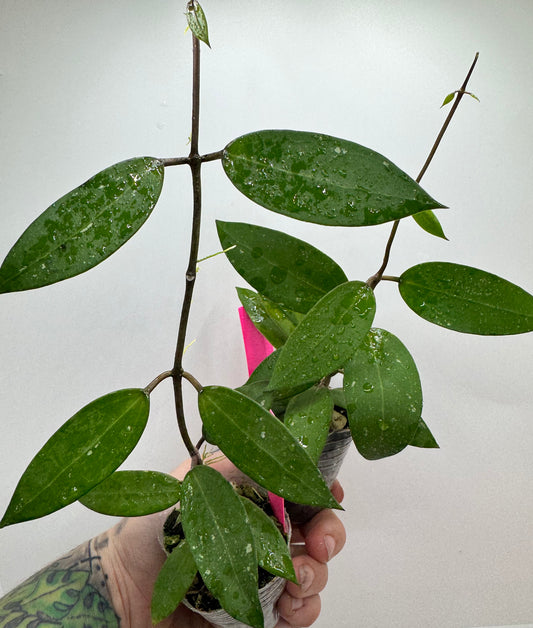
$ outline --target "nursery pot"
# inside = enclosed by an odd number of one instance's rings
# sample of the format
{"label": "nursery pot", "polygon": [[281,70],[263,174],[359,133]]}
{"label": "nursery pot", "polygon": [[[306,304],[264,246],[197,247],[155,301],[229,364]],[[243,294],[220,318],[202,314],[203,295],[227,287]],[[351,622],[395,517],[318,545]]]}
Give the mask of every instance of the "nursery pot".
{"label": "nursery pot", "polygon": [[[274,628],[278,622],[279,616],[276,605],[284,589],[286,582],[284,578],[272,575],[259,567],[259,597],[264,619],[264,628]],[[204,597],[208,602],[197,602],[202,597],[189,592],[182,602],[183,605],[202,617],[214,626],[228,628],[249,628],[248,626],[229,615],[208,592]],[[291,532],[290,521],[287,511],[285,512],[287,544],[290,543]],[[172,511],[166,520],[165,525],[166,531],[172,525],[171,521],[177,511]],[[168,548],[166,533],[161,540],[163,548],[167,554],[173,550]],[[251,487],[258,488],[250,479],[246,478]],[[242,480],[243,475],[238,472],[234,475]],[[212,606],[210,608],[203,610],[202,606]],[[211,608],[214,604],[218,608]]]}
{"label": "nursery pot", "polygon": [[[351,433],[349,428],[342,428],[344,429],[330,431],[317,465],[328,487],[331,487],[337,476],[352,440]],[[298,504],[290,502],[286,502],[286,508],[288,512],[292,523],[297,525],[306,523],[322,509],[316,507]]]}

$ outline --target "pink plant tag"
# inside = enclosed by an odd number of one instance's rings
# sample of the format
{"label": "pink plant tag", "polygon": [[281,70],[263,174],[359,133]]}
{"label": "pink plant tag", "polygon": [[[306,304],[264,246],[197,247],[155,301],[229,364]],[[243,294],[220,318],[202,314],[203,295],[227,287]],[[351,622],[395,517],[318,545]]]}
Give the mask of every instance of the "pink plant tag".
{"label": "pink plant tag", "polygon": [[[239,312],[249,376],[255,369],[274,349],[270,342],[260,333],[254,325],[243,307],[239,307]],[[283,527],[284,532],[287,532],[284,509],[284,498],[269,492],[269,500],[275,515]]]}

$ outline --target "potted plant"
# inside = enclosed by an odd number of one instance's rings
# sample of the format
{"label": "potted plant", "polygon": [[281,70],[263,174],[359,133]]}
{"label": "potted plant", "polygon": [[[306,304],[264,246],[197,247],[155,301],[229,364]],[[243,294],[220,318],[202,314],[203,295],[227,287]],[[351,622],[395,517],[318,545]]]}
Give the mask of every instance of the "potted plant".
{"label": "potted plant", "polygon": [[[460,264],[433,262],[415,265],[398,276],[386,275],[389,255],[400,220],[413,216],[420,226],[434,236],[444,237],[434,210],[443,207],[386,157],[351,141],[309,132],[269,130],[249,133],[229,142],[222,150],[201,155],[198,148],[199,40],[208,43],[206,19],[198,3],[189,1],[186,11],[194,42],[193,121],[189,156],[173,158],[135,158],[110,166],[53,204],[30,226],[8,254],[0,270],[0,291],[8,293],[44,287],[88,270],[110,256],[142,226],[160,197],[166,168],[188,165],[192,172],[194,222],[185,293],[174,364],[142,388],[123,389],[100,397],[80,410],[41,449],[23,475],[2,520],[1,527],[46,515],[77,500],[100,512],[118,515],[139,515],[162,510],[180,500],[187,544],[179,545],[192,564],[176,594],[177,603],[189,588],[197,569],[231,615],[255,627],[262,624],[256,591],[258,558],[249,517],[237,494],[202,459],[185,422],[182,388],[185,380],[196,390],[204,433],[202,439],[218,446],[242,471],[267,490],[291,501],[317,507],[338,507],[315,466],[329,434],[333,412],[344,417],[359,451],[368,460],[394,455],[409,445],[436,446],[423,419],[421,386],[414,360],[398,337],[373,325],[376,304],[374,289],[383,281],[398,285],[402,300],[422,318],[455,331],[489,335],[531,332],[533,298],[521,289],[495,275]],[[188,318],[196,276],[201,199],[201,166],[219,159],[230,182],[257,204],[297,219],[325,225],[351,227],[394,223],[378,272],[367,278],[351,280],[334,260],[297,237],[248,223],[221,221],[217,224],[221,247],[232,264],[254,289],[240,289],[239,298],[256,325],[278,347],[238,390],[202,384],[200,374],[186,372],[183,359]],[[137,443],[147,423],[151,393],[166,379],[172,380],[180,433],[195,465],[182,484],[158,473],[116,471]],[[232,590],[224,576],[224,566],[219,562],[221,538],[211,539],[210,532],[233,524],[240,530],[251,529],[246,538],[238,537],[225,558],[231,562],[243,557],[242,547],[250,547],[237,571],[245,575]],[[70,463],[58,474],[53,461],[68,450]],[[466,91],[470,72],[455,98],[450,118]],[[162,617],[156,599],[154,617]],[[213,520],[212,505],[220,514]],[[164,573],[158,587],[165,589]]]}

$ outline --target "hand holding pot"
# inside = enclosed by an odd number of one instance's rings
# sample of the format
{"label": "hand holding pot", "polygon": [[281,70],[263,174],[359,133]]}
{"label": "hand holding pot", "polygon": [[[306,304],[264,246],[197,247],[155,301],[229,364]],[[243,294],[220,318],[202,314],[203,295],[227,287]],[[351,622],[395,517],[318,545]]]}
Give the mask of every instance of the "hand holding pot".
{"label": "hand holding pot", "polygon": [[[106,550],[101,555],[103,569],[109,576],[108,583],[115,611],[121,619],[121,625],[147,628],[151,627],[150,612],[151,593],[158,573],[165,559],[165,555],[158,540],[158,535],[165,517],[163,513],[124,520],[105,534],[108,540]],[[276,628],[285,628],[291,626],[309,626],[316,620],[320,612],[320,593],[325,587],[327,580],[327,562],[341,550],[345,541],[344,527],[335,513],[325,509],[306,524],[293,530],[292,540],[295,569],[301,584],[288,583],[278,603],[278,610],[281,618]],[[181,605],[176,611],[159,626],[167,628],[210,628],[210,624]],[[234,468],[227,460],[215,465],[225,475],[231,475]],[[172,473],[179,479],[183,478],[189,467],[188,460]],[[344,495],[337,481],[331,489],[339,503]]]}

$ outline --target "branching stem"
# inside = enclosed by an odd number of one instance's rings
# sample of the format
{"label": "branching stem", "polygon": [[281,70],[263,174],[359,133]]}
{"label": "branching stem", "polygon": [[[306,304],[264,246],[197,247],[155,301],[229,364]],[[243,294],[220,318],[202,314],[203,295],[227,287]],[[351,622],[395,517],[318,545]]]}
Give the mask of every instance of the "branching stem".
{"label": "branching stem", "polygon": [[[446,131],[457,109],[462,98],[466,92],[466,88],[474,69],[480,53],[476,53],[475,57],[461,88],[456,91],[457,95],[447,117],[444,122],[440,131],[420,172],[416,180],[418,184],[424,175],[431,162]],[[382,264],[378,271],[365,282],[373,290],[382,279],[389,261],[391,249],[399,226],[400,220],[396,220],[394,223],[386,245]]]}
{"label": "branching stem", "polygon": [[192,459],[192,464],[202,464],[199,452],[193,443],[187,430],[184,411],[182,383],[185,375],[183,370],[182,361],[185,346],[186,334],[196,275],[196,262],[198,255],[201,219],[201,160],[198,150],[199,125],[200,83],[200,42],[193,34],[193,78],[192,101],[192,123],[190,152],[186,162],[191,168],[193,195],[193,217],[192,222],[189,261],[185,276],[185,288],[172,374],[176,413],[178,425],[182,439]]}
{"label": "branching stem", "polygon": [[168,378],[173,376],[173,371],[165,371],[159,375],[151,382],[146,386],[144,390],[148,395],[163,381]]}

